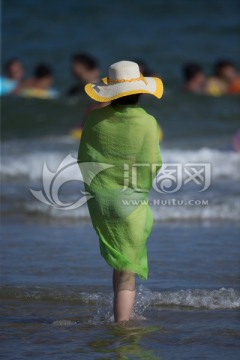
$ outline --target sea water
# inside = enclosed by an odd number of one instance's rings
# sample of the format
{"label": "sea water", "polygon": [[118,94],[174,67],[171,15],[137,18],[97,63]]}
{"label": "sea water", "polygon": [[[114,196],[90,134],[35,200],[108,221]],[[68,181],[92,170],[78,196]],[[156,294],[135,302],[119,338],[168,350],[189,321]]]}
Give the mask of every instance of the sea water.
{"label": "sea water", "polygon": [[[181,93],[181,65],[187,61],[199,61],[210,75],[212,62],[225,55],[238,62],[239,54],[238,40],[239,36],[238,1],[144,1],[92,2],[70,0],[66,2],[17,1],[3,2],[3,61],[16,55],[22,59],[29,75],[38,60],[50,62],[55,70],[55,86],[61,91],[61,97],[53,102],[30,99],[2,98],[1,192],[2,227],[1,234],[1,351],[4,359],[181,359],[238,359],[239,329],[238,315],[240,306],[239,271],[240,155],[232,149],[232,138],[239,128],[240,105],[238,96],[216,98]],[[69,69],[70,54],[80,51],[88,51],[100,58],[103,76],[110,63],[122,59],[144,58],[157,75],[162,76],[166,93],[161,101],[146,97],[141,100],[142,106],[158,120],[164,134],[161,151],[164,163],[176,163],[184,166],[189,163],[211,164],[210,185],[203,193],[193,181],[182,185],[180,191],[163,193],[152,190],[149,197],[155,222],[147,243],[149,266],[149,276],[146,282],[137,280],[135,310],[136,316],[124,328],[113,323],[111,276],[113,272],[100,255],[98,239],[91,225],[86,204],[73,210],[63,210],[37,200],[31,192],[43,190],[43,164],[49,169],[44,178],[52,186],[59,167],[65,158],[70,155],[74,161],[61,175],[62,186],[58,193],[61,203],[74,203],[81,194],[80,173],[76,160],[79,142],[71,138],[69,131],[81,123],[88,101],[85,97],[76,100],[66,98],[65,93],[73,81]],[[193,206],[189,203],[193,200],[198,202]]]}

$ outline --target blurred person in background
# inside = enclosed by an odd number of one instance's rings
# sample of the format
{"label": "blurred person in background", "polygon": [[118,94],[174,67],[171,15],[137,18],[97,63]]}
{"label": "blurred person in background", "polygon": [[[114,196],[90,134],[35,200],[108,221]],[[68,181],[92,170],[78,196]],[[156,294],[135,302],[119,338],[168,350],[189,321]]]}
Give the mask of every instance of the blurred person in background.
{"label": "blurred person in background", "polygon": [[188,63],[184,65],[183,69],[184,83],[183,87],[183,91],[201,94],[205,92],[206,78],[204,73],[200,65],[196,63]]}
{"label": "blurred person in background", "polygon": [[[84,53],[81,53],[72,55],[71,70],[72,74],[78,82],[70,88],[67,93],[68,97],[77,98],[82,95],[85,96],[86,94],[84,89],[86,84],[90,83],[94,83],[101,82],[100,77],[100,70],[98,61],[91,55]],[[80,123],[75,128],[71,129],[69,133],[71,137],[77,140],[81,138],[82,130],[87,117],[90,112],[96,109],[104,107],[110,104],[108,102],[104,102],[100,103],[93,100],[92,99],[90,103],[87,107],[84,113],[84,115]]]}
{"label": "blurred person in background", "polygon": [[88,83],[95,82],[99,81],[100,75],[99,63],[94,57],[86,53],[80,53],[72,55],[71,66],[71,70],[72,74],[76,80],[76,84],[69,89],[67,93],[68,96],[75,96],[75,97],[86,93],[84,91],[84,86]]}
{"label": "blurred person in background", "polygon": [[237,152],[240,152],[240,128],[234,135],[232,141],[232,149]]}
{"label": "blurred person in background", "polygon": [[143,76],[148,76],[153,77],[157,75],[149,68],[145,61],[141,59],[136,59],[132,60],[132,61],[138,64],[140,71],[141,72]]}
{"label": "blurred person in background", "polygon": [[[220,96],[229,93],[233,93],[240,92],[239,76],[237,73],[236,67],[232,61],[222,59],[216,62],[214,66],[213,75],[208,79],[206,89],[206,93],[210,95],[216,96]],[[238,87],[237,85],[238,82]]]}
{"label": "blurred person in background", "polygon": [[46,64],[42,63],[37,65],[34,71],[33,77],[28,79],[21,83],[19,87],[13,93],[24,97],[30,97],[44,99],[52,99],[58,97],[58,92],[52,88],[53,80],[54,80],[53,76],[53,72],[51,68]]}
{"label": "blurred person in background", "polygon": [[240,75],[235,65],[234,64],[233,73],[234,75],[230,81],[228,88],[228,94],[240,94]]}
{"label": "blurred person in background", "polygon": [[240,94],[240,75],[238,75],[231,83],[228,89],[228,94],[232,94],[232,95],[236,94]]}
{"label": "blurred person in background", "polygon": [[21,62],[18,58],[14,58],[7,61],[4,67],[5,72],[5,76],[1,76],[0,79],[0,95],[8,95],[12,93],[23,79],[25,71],[23,66]]}

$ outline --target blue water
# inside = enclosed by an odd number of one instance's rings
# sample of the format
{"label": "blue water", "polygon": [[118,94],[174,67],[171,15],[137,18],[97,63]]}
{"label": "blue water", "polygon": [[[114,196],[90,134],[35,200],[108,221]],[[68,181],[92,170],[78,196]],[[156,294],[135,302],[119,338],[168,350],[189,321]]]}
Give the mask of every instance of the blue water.
{"label": "blue water", "polygon": [[[239,2],[234,0],[190,1],[125,1],[118,2],[100,1],[13,1],[3,1],[2,32],[2,61],[17,55],[21,58],[29,76],[37,61],[48,61],[55,69],[55,87],[61,91],[61,98],[53,101],[42,101],[7,97],[2,99],[1,188],[2,225],[1,230],[1,305],[2,341],[1,352],[4,359],[122,359],[238,359],[239,329],[238,313],[240,306],[239,271],[240,200],[239,173],[240,155],[232,150],[232,138],[240,126],[240,104],[238,96],[216,98],[180,93],[182,64],[187,61],[199,61],[207,74],[211,73],[212,62],[221,57],[231,58],[239,68],[240,53]],[[163,161],[183,164],[196,162],[211,163],[211,184],[208,190],[201,193],[192,182],[173,194],[162,195],[151,192],[150,199],[184,201],[181,206],[170,204],[151,206],[155,221],[152,233],[148,240],[149,278],[147,282],[137,282],[136,313],[146,316],[147,320],[131,320],[126,329],[112,323],[112,303],[111,270],[100,255],[97,236],[92,228],[86,205],[74,210],[64,211],[42,203],[31,195],[30,189],[37,190],[42,189],[42,174],[44,162],[54,173],[63,159],[70,154],[76,158],[79,142],[69,137],[69,130],[81,122],[88,101],[84,96],[74,103],[65,97],[65,92],[74,81],[70,73],[70,54],[80,51],[88,51],[99,58],[103,76],[112,62],[123,59],[143,58],[164,81],[165,93],[161,101],[147,97],[142,99],[142,106],[156,118],[165,133],[161,147]],[[78,200],[80,182],[74,181],[64,185],[60,194],[62,202]],[[209,203],[191,206],[187,202],[192,199]],[[76,179],[79,174],[79,168],[72,166],[71,175]],[[70,172],[66,172],[61,175],[67,181]]]}
{"label": "blue water", "polygon": [[143,354],[148,359],[190,359],[194,358],[225,359],[237,359],[239,330],[237,317],[240,304],[239,273],[239,227],[220,223],[210,226],[206,224],[164,224],[155,226],[148,243],[149,271],[149,281],[140,283],[138,280],[135,307],[136,313],[145,315],[146,321],[129,323],[129,327],[122,329],[112,323],[112,304],[111,271],[99,253],[97,237],[89,223],[75,224],[63,224],[24,220],[21,215],[14,217],[14,226],[9,220],[5,220],[2,245],[2,283],[1,294],[2,300],[1,321],[4,328],[4,348],[5,358],[15,358],[16,348],[19,360],[31,356],[41,359],[92,358],[113,358],[124,354],[129,359],[142,358]]}

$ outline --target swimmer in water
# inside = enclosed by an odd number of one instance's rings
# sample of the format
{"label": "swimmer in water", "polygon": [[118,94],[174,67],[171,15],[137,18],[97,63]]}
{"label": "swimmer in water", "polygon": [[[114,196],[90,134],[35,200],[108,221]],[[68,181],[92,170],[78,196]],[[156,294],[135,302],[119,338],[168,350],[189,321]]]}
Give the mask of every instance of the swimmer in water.
{"label": "swimmer in water", "polygon": [[88,83],[95,82],[99,81],[100,77],[100,71],[98,61],[92,56],[88,54],[84,53],[74,54],[71,61],[71,71],[73,76],[76,80],[76,84],[69,89],[67,93],[68,96],[74,97],[85,94],[84,90],[84,86]]}
{"label": "swimmer in water", "polygon": [[157,76],[148,66],[144,60],[140,59],[136,59],[132,60],[132,61],[138,64],[140,71],[143,75],[144,76],[156,77]]}
{"label": "swimmer in water", "polygon": [[210,77],[207,82],[206,89],[206,93],[210,95],[216,96],[220,96],[226,94],[231,93],[231,87],[233,83],[234,83],[238,76],[235,66],[233,62],[228,60],[218,60],[214,66],[213,76]]}
{"label": "swimmer in water", "polygon": [[240,130],[238,130],[234,135],[232,141],[232,149],[237,152],[240,152]]}
{"label": "swimmer in water", "polygon": [[8,95],[12,93],[21,82],[24,76],[25,71],[23,66],[21,62],[18,58],[14,58],[7,61],[4,67],[6,76],[0,77],[0,95]]}
{"label": "swimmer in water", "polygon": [[52,70],[48,65],[44,64],[38,64],[35,69],[33,77],[24,81],[15,91],[14,93],[21,96],[25,97],[29,97],[45,99],[52,99],[58,97],[58,92],[52,89],[51,87],[53,83],[53,74]]}
{"label": "swimmer in water", "polygon": [[198,94],[201,94],[205,92],[206,78],[204,73],[200,65],[196,63],[188,63],[184,65],[183,69],[184,83],[183,87],[183,91],[190,92]]}
{"label": "swimmer in water", "polygon": [[[92,56],[86,53],[80,53],[72,56],[71,69],[72,75],[77,79],[77,83],[70,88],[67,93],[69,97],[77,99],[80,95],[86,96],[84,88],[87,83],[95,83],[100,81],[100,70],[98,61]],[[77,131],[81,130],[84,124],[89,113],[93,110],[106,106],[110,103],[99,103],[95,101],[91,100],[85,111],[84,115],[78,127],[71,131]]]}

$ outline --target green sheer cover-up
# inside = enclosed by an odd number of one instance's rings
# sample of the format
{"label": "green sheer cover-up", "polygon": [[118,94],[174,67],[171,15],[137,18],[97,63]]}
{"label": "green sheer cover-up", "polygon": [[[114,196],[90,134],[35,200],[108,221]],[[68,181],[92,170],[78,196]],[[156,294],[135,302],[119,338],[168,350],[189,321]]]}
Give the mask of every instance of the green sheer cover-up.
{"label": "green sheer cover-up", "polygon": [[[150,115],[138,105],[125,106],[121,105],[114,106],[110,105],[103,108],[92,111],[88,116],[83,129],[78,155],[78,162],[83,176],[85,191],[92,195],[87,203],[93,226],[99,237],[100,253],[108,264],[117,270],[134,272],[144,281],[148,276],[148,264],[146,242],[153,227],[153,216],[148,203],[148,194],[154,178],[162,163],[159,143],[157,122],[154,117]],[[89,162],[91,166],[86,166]]]}

